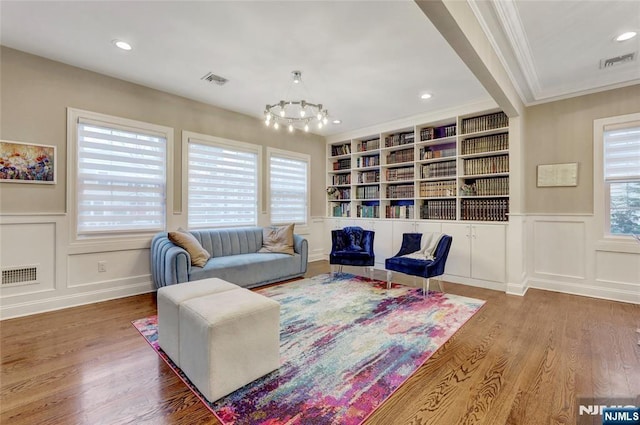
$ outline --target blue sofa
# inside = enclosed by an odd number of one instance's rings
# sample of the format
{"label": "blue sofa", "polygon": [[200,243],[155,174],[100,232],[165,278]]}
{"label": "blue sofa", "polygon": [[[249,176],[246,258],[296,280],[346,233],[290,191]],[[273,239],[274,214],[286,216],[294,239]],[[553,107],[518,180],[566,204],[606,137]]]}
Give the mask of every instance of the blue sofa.
{"label": "blue sofa", "polygon": [[215,277],[249,288],[297,277],[304,275],[307,269],[308,253],[308,243],[302,236],[294,234],[294,255],[278,253],[259,253],[258,250],[262,247],[263,227],[246,227],[242,228],[214,229],[190,231],[211,257],[203,267],[192,266],[188,252],[170,241],[166,231],[155,235],[151,244],[151,271],[153,282],[156,288],[179,283]]}

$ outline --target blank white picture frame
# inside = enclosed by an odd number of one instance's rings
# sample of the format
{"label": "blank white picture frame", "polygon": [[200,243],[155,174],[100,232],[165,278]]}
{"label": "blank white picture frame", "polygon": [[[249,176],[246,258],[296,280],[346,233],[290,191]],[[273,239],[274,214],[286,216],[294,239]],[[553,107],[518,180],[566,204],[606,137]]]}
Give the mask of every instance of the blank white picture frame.
{"label": "blank white picture frame", "polygon": [[578,182],[578,163],[564,163],[560,164],[546,164],[537,166],[537,187],[568,187],[577,186]]}

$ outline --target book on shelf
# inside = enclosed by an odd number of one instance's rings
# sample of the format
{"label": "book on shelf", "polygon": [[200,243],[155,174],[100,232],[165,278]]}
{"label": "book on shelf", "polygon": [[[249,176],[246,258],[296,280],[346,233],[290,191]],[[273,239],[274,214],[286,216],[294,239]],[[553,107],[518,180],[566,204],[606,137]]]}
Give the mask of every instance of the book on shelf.
{"label": "book on shelf", "polygon": [[351,153],[351,147],[349,143],[344,143],[346,144],[336,145],[332,145],[331,148],[331,156],[337,156],[346,155]]}
{"label": "book on shelf", "polygon": [[445,126],[433,127],[428,127],[420,129],[420,141],[425,141],[438,139],[440,138],[451,137],[456,135],[456,124],[450,124]]}
{"label": "book on shelf", "polygon": [[399,199],[414,198],[414,183],[408,184],[388,185],[386,192],[386,197],[390,199]]}
{"label": "book on shelf", "polygon": [[339,188],[335,187],[334,186],[333,191],[329,192],[329,200],[349,200],[351,197],[351,189],[349,188]]}
{"label": "book on shelf", "polygon": [[454,198],[449,200],[430,200],[423,203],[420,209],[420,219],[431,219],[452,220],[456,220],[456,203]]}
{"label": "book on shelf", "polygon": [[331,208],[333,218],[334,217],[350,217],[351,215],[351,207],[349,203],[332,203]]}
{"label": "book on shelf", "polygon": [[391,164],[414,161],[414,151],[413,147],[408,149],[404,149],[392,152],[387,155],[387,164]]}
{"label": "book on shelf", "polygon": [[479,178],[474,181],[470,181],[461,188],[461,196],[509,196],[509,177],[496,177],[494,178]]}
{"label": "book on shelf", "polygon": [[466,159],[464,161],[464,175],[479,175],[501,173],[505,173],[509,171],[509,155],[497,155],[499,156],[494,156]]}
{"label": "book on shelf", "polygon": [[456,161],[454,160],[452,161],[446,161],[424,164],[421,167],[421,178],[427,178],[450,177],[456,177]]}
{"label": "book on shelf", "polygon": [[367,171],[359,172],[357,176],[358,180],[358,183],[375,183],[379,182],[380,178],[380,171],[378,170],[370,170],[372,171]]}
{"label": "book on shelf", "polygon": [[504,112],[498,112],[496,113],[488,114],[481,116],[462,119],[462,134],[484,131],[494,129],[507,127],[509,124],[508,118]]}
{"label": "book on shelf", "polygon": [[349,158],[345,159],[340,159],[334,162],[333,163],[333,169],[334,171],[345,170],[349,170],[351,167],[351,160],[352,159]]}
{"label": "book on shelf", "polygon": [[414,218],[414,206],[412,202],[402,203],[387,205],[385,208],[385,218],[400,218],[409,219]]}
{"label": "book on shelf", "polygon": [[456,155],[456,148],[439,149],[435,150],[431,147],[422,147],[420,151],[420,159],[424,160],[431,159],[443,158],[448,157],[452,157]]}
{"label": "book on shelf", "polygon": [[372,185],[368,186],[360,186],[356,187],[356,199],[379,199],[379,185]]}
{"label": "book on shelf", "polygon": [[364,202],[360,205],[356,206],[357,217],[362,218],[379,218],[379,210],[380,208],[378,203],[372,204],[368,204]]}
{"label": "book on shelf", "polygon": [[414,132],[408,132],[393,134],[389,135],[385,137],[385,147],[391,147],[403,145],[410,144],[414,142]]}
{"label": "book on shelf", "polygon": [[399,181],[414,180],[414,166],[406,167],[392,168],[386,169],[386,177],[387,181]]}
{"label": "book on shelf", "polygon": [[360,142],[360,152],[375,150],[380,148],[380,141],[379,137],[374,139],[367,140]]}
{"label": "book on shelf", "polygon": [[457,185],[455,180],[443,180],[445,181],[424,182],[420,182],[419,193],[419,197],[442,197],[455,196],[456,192],[456,187]]}
{"label": "book on shelf", "polygon": [[370,155],[359,157],[357,157],[356,162],[356,168],[362,168],[367,167],[378,166],[380,161],[379,160],[379,155],[375,154],[377,155]]}
{"label": "book on shelf", "polygon": [[332,175],[332,185],[347,185],[351,183],[351,174],[335,174],[337,175]]}
{"label": "book on shelf", "polygon": [[489,152],[507,150],[509,149],[508,137],[508,133],[501,133],[499,134],[471,138],[463,140],[461,144],[461,154],[464,155]]}
{"label": "book on shelf", "polygon": [[487,221],[508,221],[508,215],[509,200],[505,198],[500,198],[498,199],[461,199],[461,220]]}

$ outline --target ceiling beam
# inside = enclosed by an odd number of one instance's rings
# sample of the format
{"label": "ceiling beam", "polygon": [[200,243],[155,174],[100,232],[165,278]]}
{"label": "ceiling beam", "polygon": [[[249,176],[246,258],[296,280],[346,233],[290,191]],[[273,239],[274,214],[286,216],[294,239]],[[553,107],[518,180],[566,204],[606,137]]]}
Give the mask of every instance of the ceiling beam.
{"label": "ceiling beam", "polygon": [[414,0],[423,12],[496,102],[503,111],[510,117],[520,116],[524,111],[524,105],[517,91],[470,7],[466,1],[454,0]]}

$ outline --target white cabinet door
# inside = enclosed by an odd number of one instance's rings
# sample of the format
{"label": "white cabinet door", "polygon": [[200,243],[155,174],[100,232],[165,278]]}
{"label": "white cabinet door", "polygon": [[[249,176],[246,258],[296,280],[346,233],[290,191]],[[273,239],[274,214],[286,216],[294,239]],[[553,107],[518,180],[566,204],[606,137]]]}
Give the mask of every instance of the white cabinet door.
{"label": "white cabinet door", "polygon": [[380,220],[373,220],[372,226],[375,233],[374,240],[374,248],[376,268],[380,269],[384,269],[385,259],[392,257],[394,255],[392,243],[394,236],[392,222]]}
{"label": "white cabinet door", "polygon": [[448,274],[463,277],[471,277],[471,243],[470,224],[442,223],[442,233],[452,236],[452,243],[445,267],[445,273]]}
{"label": "white cabinet door", "polygon": [[471,277],[473,278],[498,282],[505,282],[506,272],[506,234],[504,225],[493,225],[471,224]]}
{"label": "white cabinet door", "polygon": [[429,222],[420,221],[416,222],[416,229],[415,231],[419,233],[442,233],[442,224],[444,223],[436,222]]}

